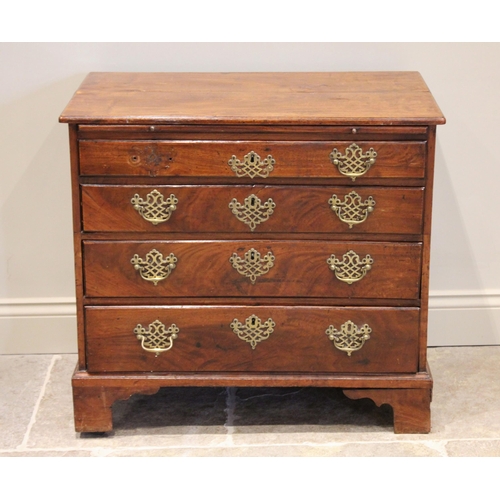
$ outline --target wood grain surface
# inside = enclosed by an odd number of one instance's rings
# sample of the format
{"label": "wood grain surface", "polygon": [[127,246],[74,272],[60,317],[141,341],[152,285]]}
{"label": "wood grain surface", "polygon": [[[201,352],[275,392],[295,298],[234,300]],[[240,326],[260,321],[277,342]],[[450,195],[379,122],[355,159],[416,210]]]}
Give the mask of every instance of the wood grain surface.
{"label": "wood grain surface", "polygon": [[60,117],[61,122],[113,124],[120,123],[163,123],[194,124],[233,123],[327,124],[334,125],[349,124],[386,125],[444,123],[444,118],[420,74],[416,72],[382,72],[326,73],[92,73],[88,75]]}
{"label": "wood grain surface", "polygon": [[[446,121],[418,72],[353,72],[347,73],[90,73],[59,118],[70,126],[79,359],[73,382],[76,431],[99,432],[112,430],[112,403],[138,393],[151,394],[164,386],[315,386],[343,388],[350,398],[370,398],[377,404],[393,405],[396,432],[429,432],[432,378],[426,361],[431,215],[436,126]],[[340,173],[329,157],[334,148],[343,153],[353,144],[377,151],[376,161],[366,173],[354,181]],[[157,320],[180,327],[172,349],[157,356],[143,349],[133,330],[139,324],[145,327]],[[375,199],[374,209],[363,223],[349,228],[332,210],[328,201],[334,195],[341,199],[353,192]],[[179,200],[168,221],[155,225],[143,219],[130,201],[136,195],[144,199],[153,189]],[[359,327],[367,323],[372,331],[364,346],[350,356],[336,348],[325,332],[330,324],[338,329],[349,320]],[[131,262],[134,255],[143,258],[154,249],[177,257],[175,269],[156,285],[144,279]],[[348,284],[339,280],[326,262],[333,253],[339,260],[349,251],[374,259],[371,268],[360,281]],[[232,199],[240,203],[251,194],[275,204],[273,214],[252,231],[229,210]],[[252,250],[264,256],[272,251],[275,264],[253,283],[234,268],[229,258]],[[235,319],[242,323],[253,314],[274,321],[273,333],[253,348],[229,327]],[[241,162],[252,151],[264,160],[270,155],[275,162],[268,176],[237,176],[229,163],[233,156]]]}
{"label": "wood grain surface", "polygon": [[[391,372],[395,373],[414,372],[418,362],[418,326],[419,310],[415,308],[368,308],[274,307],[197,307],[182,306],[148,308],[86,307],[88,359],[87,369],[91,372],[135,371],[176,372],[244,371],[248,372],[371,373]],[[172,348],[156,357],[154,353],[144,351],[134,333],[134,328],[139,324],[145,328],[157,319],[167,326],[174,324],[179,328],[178,338],[174,340]],[[324,332],[332,324],[338,331],[346,321],[353,321],[359,329],[367,323],[372,331],[362,348],[350,356],[336,348]],[[264,322],[271,318],[275,324],[273,333],[253,349],[249,343],[239,338],[229,326],[236,319],[242,323],[251,315],[256,315]]]}
{"label": "wood grain surface", "polygon": [[[92,242],[86,240],[84,247],[85,295],[90,297],[305,297],[382,298],[414,299],[419,298],[421,245],[416,243],[390,243],[291,241],[180,241]],[[159,251],[164,257],[172,253],[177,257],[176,266],[168,277],[157,284],[144,280],[130,261],[136,255],[143,259],[151,250]],[[326,262],[333,255],[340,260],[350,250],[355,251],[362,260],[369,254],[373,260],[372,267],[362,279],[350,285],[337,279]],[[235,253],[241,258],[253,248],[258,251],[262,258],[270,251],[275,258],[273,267],[265,274],[258,277],[254,284],[234,268],[229,260]]]}
{"label": "wood grain surface", "polygon": [[[286,187],[260,186],[222,186],[218,185],[198,186],[135,185],[131,186],[113,185],[82,185],[82,205],[83,229],[87,232],[100,232],[213,233],[228,234],[237,232],[252,233],[252,229],[233,214],[229,205],[233,199],[243,205],[246,198],[252,195],[257,196],[263,204],[271,199],[276,205],[268,219],[255,226],[253,233],[300,233],[385,234],[421,234],[424,188],[341,187],[293,186]],[[363,222],[352,226],[342,222],[332,209],[329,200],[334,194],[342,201],[353,191],[358,194],[364,203],[371,196],[375,201],[374,209]],[[174,195],[178,202],[168,220],[155,225],[143,218],[130,201],[136,194],[144,200],[154,190],[160,192],[165,200]]]}
{"label": "wood grain surface", "polygon": [[[259,155],[262,163],[270,154],[275,161],[273,169],[265,178],[270,181],[274,179],[310,177],[332,179],[338,178],[347,179],[330,160],[330,154],[335,148],[344,155],[347,148],[354,144],[358,145],[365,153],[372,148],[377,154],[374,165],[359,179],[382,178],[424,178],[425,142],[339,141],[284,141],[278,142],[218,141],[80,141],[80,174],[87,176],[109,175],[117,176],[186,177],[221,177],[238,178],[228,163],[234,155],[240,162],[244,162],[244,156],[253,151]],[[252,177],[242,176],[243,181],[252,182]],[[255,179],[263,178],[256,174]]]}

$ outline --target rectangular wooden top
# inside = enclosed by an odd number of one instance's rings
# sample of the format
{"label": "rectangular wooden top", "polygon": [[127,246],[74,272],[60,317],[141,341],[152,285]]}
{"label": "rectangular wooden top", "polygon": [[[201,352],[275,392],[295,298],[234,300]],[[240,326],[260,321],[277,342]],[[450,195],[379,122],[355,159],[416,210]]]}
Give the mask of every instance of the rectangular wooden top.
{"label": "rectangular wooden top", "polygon": [[305,73],[90,73],[75,94],[60,117],[60,122],[82,124],[226,124],[326,125],[433,125],[445,123],[445,119],[419,72]]}

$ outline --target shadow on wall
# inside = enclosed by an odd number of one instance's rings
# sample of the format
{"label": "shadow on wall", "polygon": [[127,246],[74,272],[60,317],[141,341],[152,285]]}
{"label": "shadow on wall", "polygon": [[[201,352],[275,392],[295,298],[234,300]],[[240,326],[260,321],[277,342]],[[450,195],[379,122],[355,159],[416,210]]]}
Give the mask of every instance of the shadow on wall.
{"label": "shadow on wall", "polygon": [[431,242],[430,297],[428,346],[463,345],[487,345],[500,344],[500,311],[498,297],[489,297],[484,285],[462,213],[468,207],[457,200],[449,167],[446,161],[445,155],[440,145],[438,128],[434,190],[433,222]]}

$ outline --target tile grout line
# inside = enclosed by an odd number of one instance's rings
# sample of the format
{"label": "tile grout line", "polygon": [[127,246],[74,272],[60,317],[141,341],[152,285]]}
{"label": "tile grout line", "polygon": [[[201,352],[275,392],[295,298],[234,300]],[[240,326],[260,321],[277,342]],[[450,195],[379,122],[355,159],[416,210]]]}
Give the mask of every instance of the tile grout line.
{"label": "tile grout line", "polygon": [[448,452],[446,448],[450,441],[449,439],[444,439],[440,440],[423,440],[422,443],[429,448],[435,450],[439,453],[441,457],[449,457]]}
{"label": "tile grout line", "polygon": [[[341,446],[349,444],[359,444],[363,445],[378,444],[396,444],[400,443],[423,444],[432,444],[428,441],[412,440],[406,441],[349,441],[333,443],[323,443],[305,442],[295,443],[253,444],[249,443],[235,444],[233,448],[244,448],[267,447],[271,446],[278,447],[295,447],[299,446],[316,447],[322,447]],[[214,445],[204,445],[158,446],[148,446],[128,447],[126,446],[114,448],[102,448],[111,451],[155,450],[168,449],[209,449],[213,448],[217,449],[225,447],[226,443],[221,443]],[[21,451],[18,446],[17,448],[0,450],[0,454],[7,452],[27,451],[31,452],[46,451],[91,451],[96,450],[96,447],[85,447],[81,448],[67,447],[27,448]],[[454,439],[448,439],[436,440],[435,443],[445,444],[443,443],[466,441],[500,441],[500,438],[460,438]]]}
{"label": "tile grout line", "polygon": [[40,404],[45,394],[46,388],[50,379],[51,373],[56,361],[62,359],[60,355],[54,355],[52,358],[46,373],[44,381],[41,388],[40,393],[35,405],[25,434],[22,443],[15,449],[20,450],[26,450],[29,437],[31,430],[33,426],[36,422],[36,418]]}

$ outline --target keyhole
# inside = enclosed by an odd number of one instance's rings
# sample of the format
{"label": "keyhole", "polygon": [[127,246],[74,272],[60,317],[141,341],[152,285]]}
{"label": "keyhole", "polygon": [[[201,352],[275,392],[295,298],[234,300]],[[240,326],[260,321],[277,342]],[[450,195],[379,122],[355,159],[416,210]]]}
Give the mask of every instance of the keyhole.
{"label": "keyhole", "polygon": [[255,253],[253,252],[251,252],[251,256],[250,254],[252,260],[256,259],[255,258]]}
{"label": "keyhole", "polygon": [[255,318],[252,318],[252,322],[251,320],[252,326],[254,326],[256,322]]}
{"label": "keyhole", "polygon": [[255,206],[255,199],[253,196],[251,199],[251,205],[252,207]]}
{"label": "keyhole", "polygon": [[253,163],[255,162],[255,155],[252,153],[250,157],[250,162]]}

